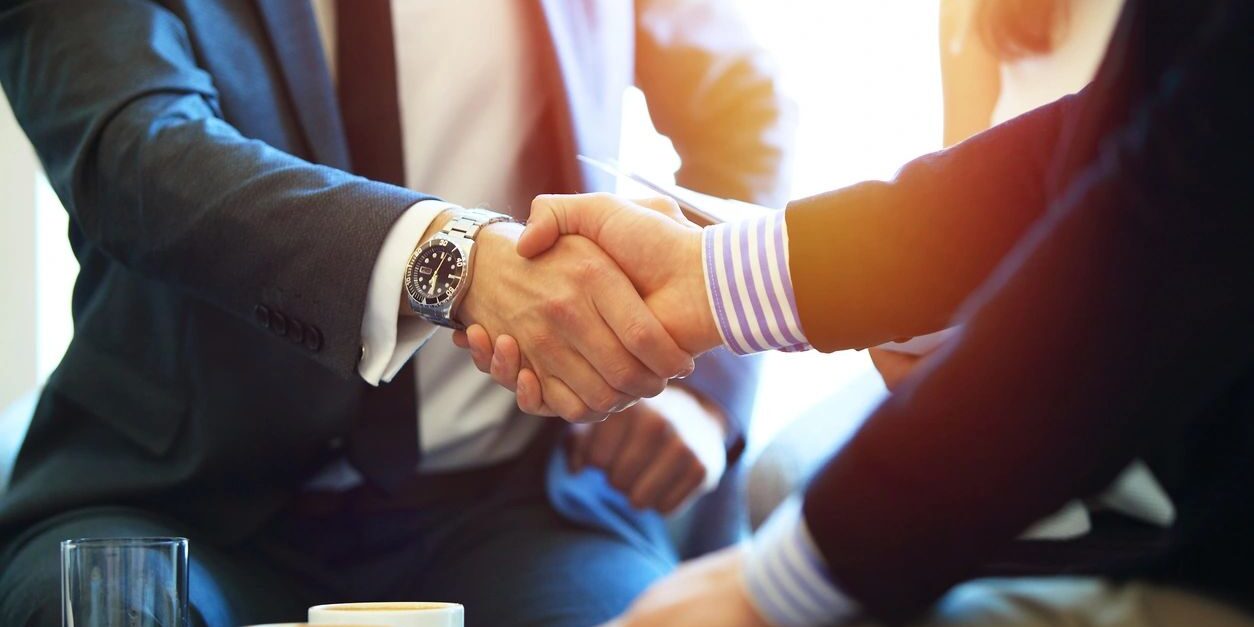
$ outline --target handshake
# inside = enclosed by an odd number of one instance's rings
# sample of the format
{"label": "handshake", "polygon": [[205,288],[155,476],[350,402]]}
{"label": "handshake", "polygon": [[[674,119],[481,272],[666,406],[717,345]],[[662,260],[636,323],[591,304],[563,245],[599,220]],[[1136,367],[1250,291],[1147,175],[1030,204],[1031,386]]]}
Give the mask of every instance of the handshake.
{"label": "handshake", "polygon": [[519,408],[531,414],[558,416],[572,422],[594,421],[627,408],[641,398],[661,394],[670,379],[685,377],[694,370],[694,357],[722,344],[708,300],[703,271],[701,229],[685,218],[674,201],[664,198],[630,201],[607,193],[575,195],[546,195],[535,198],[526,227],[511,222],[485,226],[476,243],[476,277],[454,315],[468,328],[455,334],[454,343],[469,350],[476,366],[516,394]]}

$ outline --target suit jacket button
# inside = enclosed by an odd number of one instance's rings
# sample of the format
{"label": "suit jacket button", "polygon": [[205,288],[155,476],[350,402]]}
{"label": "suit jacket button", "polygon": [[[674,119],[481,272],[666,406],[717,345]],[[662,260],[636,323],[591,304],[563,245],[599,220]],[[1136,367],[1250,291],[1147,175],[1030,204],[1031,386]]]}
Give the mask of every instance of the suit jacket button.
{"label": "suit jacket button", "polygon": [[304,325],[296,319],[289,319],[288,324],[288,330],[287,335],[288,339],[297,344],[302,344],[304,337]]}
{"label": "suit jacket button", "polygon": [[269,329],[270,325],[270,310],[266,307],[262,305],[258,305],[254,309],[254,314],[255,320],[261,327]]}
{"label": "suit jacket button", "polygon": [[321,332],[316,326],[309,325],[305,327],[303,343],[306,348],[312,351],[316,352],[322,347],[323,339]]}
{"label": "suit jacket button", "polygon": [[270,329],[277,335],[281,336],[286,335],[288,326],[287,318],[282,314],[276,311],[272,311],[270,317]]}

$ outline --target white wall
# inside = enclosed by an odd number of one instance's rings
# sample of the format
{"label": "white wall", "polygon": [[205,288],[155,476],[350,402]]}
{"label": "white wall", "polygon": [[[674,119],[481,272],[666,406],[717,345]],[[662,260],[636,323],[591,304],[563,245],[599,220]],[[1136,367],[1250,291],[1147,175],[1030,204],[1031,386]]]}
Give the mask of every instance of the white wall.
{"label": "white wall", "polygon": [[73,283],[79,269],[67,240],[68,217],[44,176],[34,152],[13,116],[6,99],[0,94],[0,269],[0,361],[0,410],[41,383],[57,365],[73,334],[70,306]]}
{"label": "white wall", "polygon": [[36,305],[36,194],[37,164],[33,152],[13,116],[6,99],[0,97],[0,410],[35,385],[36,377],[37,343],[35,329]]}

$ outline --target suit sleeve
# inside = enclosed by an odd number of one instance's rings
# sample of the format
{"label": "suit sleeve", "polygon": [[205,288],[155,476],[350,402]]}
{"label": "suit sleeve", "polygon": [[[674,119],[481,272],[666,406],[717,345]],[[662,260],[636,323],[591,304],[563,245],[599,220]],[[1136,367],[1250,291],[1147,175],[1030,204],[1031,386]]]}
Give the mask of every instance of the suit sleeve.
{"label": "suit sleeve", "polygon": [[660,132],[670,138],[683,161],[676,182],[703,193],[777,207],[787,199],[786,154],[793,140],[796,111],[780,92],[774,69],[764,50],[756,45],[731,3],[714,0],[636,0],[636,82],[645,95],[653,121]]}
{"label": "suit sleeve", "polygon": [[812,347],[825,351],[867,347],[937,331],[950,325],[958,305],[979,285],[1043,211],[1046,170],[1066,111],[1087,94],[1082,92],[1020,116],[953,147],[909,162],[891,182],[873,181],[790,203],[786,213],[791,275],[803,329]]}
{"label": "suit sleeve", "polygon": [[1033,521],[1071,498],[1101,489],[1136,455],[1168,442],[1249,369],[1254,351],[1254,295],[1249,286],[1254,262],[1254,191],[1248,169],[1254,130],[1248,113],[1254,105],[1249,81],[1237,80],[1251,60],[1250,6],[1231,2],[1202,39],[1152,84],[1122,126],[1106,134],[1102,151],[972,298],[964,332],[876,412],[843,450],[829,461],[807,491],[804,514],[837,583],[878,619],[898,619],[930,602]]}
{"label": "suit sleeve", "polygon": [[376,255],[394,220],[425,196],[310,163],[244,136],[223,120],[212,79],[197,64],[183,23],[155,2],[83,0],[58,2],[0,2],[0,80],[21,125],[36,148],[56,192],[87,241],[132,271],[171,285],[238,316],[248,318],[258,304],[269,304],[324,329],[325,345],[314,357],[344,377],[352,376],[361,352],[361,328],[368,284]]}

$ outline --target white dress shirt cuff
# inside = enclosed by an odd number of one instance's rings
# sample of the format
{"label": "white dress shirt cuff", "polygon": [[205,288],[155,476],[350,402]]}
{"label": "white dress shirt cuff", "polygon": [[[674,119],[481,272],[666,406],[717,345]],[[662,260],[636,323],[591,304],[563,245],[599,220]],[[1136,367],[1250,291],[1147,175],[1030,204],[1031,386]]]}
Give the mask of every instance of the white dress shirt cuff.
{"label": "white dress shirt cuff", "polygon": [[369,384],[378,385],[381,381],[389,382],[407,361],[436,330],[436,325],[416,317],[400,317],[399,312],[405,270],[410,256],[433,221],[443,212],[457,206],[440,201],[424,200],[410,207],[394,224],[386,237],[380,250],[369,282],[366,306],[361,328],[362,355],[358,368],[359,375]]}
{"label": "white dress shirt cuff", "polygon": [[753,219],[713,225],[704,229],[702,258],[709,302],[725,347],[737,354],[749,354],[768,350],[795,351],[807,350],[809,346],[802,330],[790,273],[788,235],[784,211],[775,211]]}
{"label": "white dress shirt cuff", "polygon": [[801,514],[801,499],[794,495],[777,509],[754,537],[749,552],[745,570],[746,584],[751,602],[768,622],[777,627],[798,627],[839,623],[853,618],[858,610],[856,603],[836,587]]}

